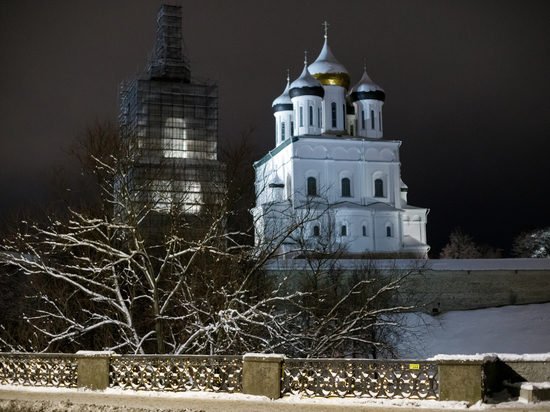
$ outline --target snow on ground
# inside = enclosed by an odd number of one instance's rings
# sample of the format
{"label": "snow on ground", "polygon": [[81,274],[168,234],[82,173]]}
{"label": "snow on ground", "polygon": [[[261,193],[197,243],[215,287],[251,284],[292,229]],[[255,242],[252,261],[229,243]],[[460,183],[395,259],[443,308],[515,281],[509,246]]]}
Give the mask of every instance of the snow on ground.
{"label": "snow on ground", "polygon": [[403,357],[421,359],[434,357],[439,354],[455,354],[471,355],[487,353],[521,354],[546,353],[550,352],[550,303],[540,304],[509,306],[476,310],[448,312],[434,317],[427,315],[421,315],[415,319],[411,316],[410,322],[425,323],[429,328],[418,326],[416,329],[420,342],[412,347],[402,348]]}
{"label": "snow on ground", "polygon": [[59,411],[74,412],[90,412],[94,411],[113,412],[159,412],[163,411],[182,412],[216,412],[237,410],[241,412],[285,411],[322,412],[365,410],[380,412],[419,410],[429,412],[459,410],[487,410],[494,411],[525,410],[550,411],[550,402],[541,402],[527,405],[516,401],[507,402],[496,405],[478,403],[470,406],[465,402],[433,401],[424,401],[399,399],[391,400],[386,399],[350,398],[343,399],[335,398],[316,398],[312,399],[293,396],[272,400],[265,397],[254,395],[195,392],[172,393],[109,389],[103,392],[95,392],[72,389],[34,388],[5,385],[0,385],[0,411],[15,412],[55,412]]}

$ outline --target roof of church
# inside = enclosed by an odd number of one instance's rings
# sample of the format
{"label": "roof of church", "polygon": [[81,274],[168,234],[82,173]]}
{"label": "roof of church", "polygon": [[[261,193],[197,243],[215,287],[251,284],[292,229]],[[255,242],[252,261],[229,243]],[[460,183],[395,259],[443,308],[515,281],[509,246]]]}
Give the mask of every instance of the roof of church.
{"label": "roof of church", "polygon": [[372,80],[368,75],[365,67],[364,73],[361,79],[350,91],[351,99],[354,101],[366,99],[380,100],[383,101],[385,100],[385,93],[383,89],[374,82]]}
{"label": "roof of church", "polygon": [[299,78],[294,81],[290,86],[289,94],[291,98],[302,95],[313,95],[323,97],[324,95],[324,90],[320,82],[312,76],[308,70],[307,66],[307,62],[304,63],[304,68]]}
{"label": "roof of church", "polygon": [[289,94],[290,86],[289,80],[287,77],[287,84],[285,89],[283,93],[273,101],[272,106],[272,107],[279,104],[291,104],[292,106],[292,102]]}
{"label": "roof of church", "polygon": [[394,207],[386,203],[376,201],[366,205],[363,205],[346,201],[335,203],[339,209],[353,209],[362,210],[369,209],[379,211],[385,211],[390,212],[395,211],[399,211],[403,210]]}
{"label": "roof of church", "polygon": [[325,42],[320,54],[314,63],[309,66],[309,70],[312,75],[324,85],[334,85],[343,87],[349,90],[350,82],[350,77],[346,68],[335,58],[328,45],[328,39],[325,38]]}

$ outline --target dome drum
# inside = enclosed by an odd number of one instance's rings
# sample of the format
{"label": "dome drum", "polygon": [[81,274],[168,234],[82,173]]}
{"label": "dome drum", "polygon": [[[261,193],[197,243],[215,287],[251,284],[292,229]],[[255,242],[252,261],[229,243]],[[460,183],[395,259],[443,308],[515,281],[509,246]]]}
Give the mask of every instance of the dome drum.
{"label": "dome drum", "polygon": [[274,112],[285,111],[292,111],[293,109],[293,104],[291,103],[278,103],[274,105],[273,106],[273,110]]}
{"label": "dome drum", "polygon": [[379,90],[375,90],[373,91],[355,91],[351,93],[351,98],[353,102],[355,102],[361,100],[378,100],[384,102],[385,100],[385,94],[383,91]]}
{"label": "dome drum", "polygon": [[324,89],[320,86],[314,86],[312,87],[307,86],[303,87],[297,87],[290,89],[289,93],[291,98],[293,98],[301,96],[318,96],[322,98],[324,97]]}

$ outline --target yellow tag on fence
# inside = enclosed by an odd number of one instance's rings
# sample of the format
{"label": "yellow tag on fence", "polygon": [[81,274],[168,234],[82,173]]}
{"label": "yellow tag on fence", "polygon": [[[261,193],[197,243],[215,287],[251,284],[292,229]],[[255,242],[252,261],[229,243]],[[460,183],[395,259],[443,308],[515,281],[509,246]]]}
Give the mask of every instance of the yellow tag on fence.
{"label": "yellow tag on fence", "polygon": [[410,364],[409,367],[409,369],[419,369],[419,364]]}

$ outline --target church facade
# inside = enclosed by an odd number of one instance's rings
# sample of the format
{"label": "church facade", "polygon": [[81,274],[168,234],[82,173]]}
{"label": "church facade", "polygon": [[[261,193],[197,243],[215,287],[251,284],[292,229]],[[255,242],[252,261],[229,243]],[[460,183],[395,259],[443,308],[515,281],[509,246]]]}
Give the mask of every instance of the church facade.
{"label": "church facade", "polygon": [[280,247],[281,256],[296,257],[304,247],[322,252],[337,250],[348,256],[356,256],[366,253],[377,255],[427,256],[426,226],[429,209],[412,206],[407,203],[407,187],[401,179],[399,149],[401,141],[384,139],[382,109],[385,99],[385,91],[370,79],[365,69],[362,79],[351,88],[350,77],[346,69],[332,54],[325,32],[325,42],[319,57],[309,67],[306,60],[302,74],[291,84],[288,78],[285,90],[273,103],[276,147],[255,164],[257,201],[254,210],[256,242],[271,241],[290,232]]}

